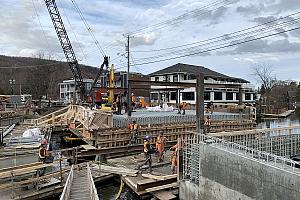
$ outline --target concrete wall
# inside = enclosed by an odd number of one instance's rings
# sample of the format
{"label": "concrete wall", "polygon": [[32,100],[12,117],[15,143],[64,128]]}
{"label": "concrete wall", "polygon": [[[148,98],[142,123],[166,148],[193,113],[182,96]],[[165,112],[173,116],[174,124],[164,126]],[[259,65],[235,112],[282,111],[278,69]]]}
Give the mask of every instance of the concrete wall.
{"label": "concrete wall", "polygon": [[242,200],[252,199],[271,200],[287,200],[300,199],[300,176],[296,174],[284,171],[278,168],[258,162],[256,160],[240,156],[234,153],[221,150],[207,144],[201,144],[199,154],[200,154],[199,165],[200,180],[194,181],[198,183],[196,184],[189,181],[180,181],[180,199],[185,199],[222,200],[226,199],[235,200],[233,199]]}

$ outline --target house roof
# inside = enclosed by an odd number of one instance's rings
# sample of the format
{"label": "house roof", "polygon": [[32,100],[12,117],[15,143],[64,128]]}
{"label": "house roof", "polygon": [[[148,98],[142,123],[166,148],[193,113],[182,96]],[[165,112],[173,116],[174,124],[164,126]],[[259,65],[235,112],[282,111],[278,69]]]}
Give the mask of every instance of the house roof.
{"label": "house roof", "polygon": [[240,78],[232,77],[228,76],[223,74],[209,69],[202,66],[190,65],[188,64],[178,63],[176,64],[171,66],[155,72],[154,72],[148,75],[152,76],[163,75],[176,73],[180,73],[197,74],[203,73],[205,77],[218,78],[224,79],[241,82],[244,83],[249,83],[249,81]]}

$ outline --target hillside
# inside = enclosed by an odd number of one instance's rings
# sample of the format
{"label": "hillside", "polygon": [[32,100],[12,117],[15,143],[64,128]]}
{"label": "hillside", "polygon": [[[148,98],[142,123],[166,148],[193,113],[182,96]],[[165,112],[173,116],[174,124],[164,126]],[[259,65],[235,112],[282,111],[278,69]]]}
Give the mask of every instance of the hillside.
{"label": "hillside", "polygon": [[[70,69],[67,63],[58,61],[44,59],[23,57],[13,57],[0,55],[0,94],[10,94],[11,90],[9,82],[10,79],[16,79],[15,84],[13,87],[15,94],[19,94],[21,89],[23,94],[32,94],[34,98],[38,98],[45,95],[53,99],[58,97],[59,93],[59,88],[58,83],[62,82],[63,80],[70,79],[73,77]],[[80,65],[81,70],[83,78],[94,78],[98,71],[98,68],[92,67],[90,66]]]}

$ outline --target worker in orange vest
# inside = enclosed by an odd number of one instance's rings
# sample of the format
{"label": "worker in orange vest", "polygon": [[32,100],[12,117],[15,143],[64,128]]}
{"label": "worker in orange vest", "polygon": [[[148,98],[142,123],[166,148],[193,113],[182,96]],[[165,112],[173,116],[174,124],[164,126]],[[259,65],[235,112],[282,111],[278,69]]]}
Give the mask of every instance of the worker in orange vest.
{"label": "worker in orange vest", "polygon": [[187,107],[187,103],[186,102],[182,102],[182,115],[185,115],[185,111]]}
{"label": "worker in orange vest", "polygon": [[205,133],[210,133],[211,121],[210,117],[208,115],[204,123],[204,129]]}
{"label": "worker in orange vest", "polygon": [[162,130],[159,132],[159,136],[157,138],[156,142],[156,146],[158,157],[158,162],[164,161],[163,160],[165,148],[165,146],[167,139],[164,135],[163,131]]}
{"label": "worker in orange vest", "polygon": [[150,136],[146,136],[144,139],[144,146],[143,151],[145,155],[146,160],[145,161],[145,162],[137,167],[138,170],[144,165],[148,164],[149,166],[149,171],[151,175],[152,171],[152,159],[151,154],[155,152],[154,151],[152,148],[150,141]]}
{"label": "worker in orange vest", "polygon": [[39,161],[44,163],[48,155],[46,147],[47,147],[47,140],[45,139],[44,138],[41,142],[41,144],[39,150]]}
{"label": "worker in orange vest", "polygon": [[132,145],[136,144],[137,136],[138,136],[138,132],[141,127],[135,122],[137,121],[133,121],[132,123],[128,125],[128,128],[131,134],[130,140],[130,144],[128,145]]}
{"label": "worker in orange vest", "polygon": [[176,174],[177,172],[177,166],[178,162],[177,160],[178,148],[178,144],[177,144],[173,146],[169,149],[173,151],[172,153],[171,160],[171,169],[173,174]]}

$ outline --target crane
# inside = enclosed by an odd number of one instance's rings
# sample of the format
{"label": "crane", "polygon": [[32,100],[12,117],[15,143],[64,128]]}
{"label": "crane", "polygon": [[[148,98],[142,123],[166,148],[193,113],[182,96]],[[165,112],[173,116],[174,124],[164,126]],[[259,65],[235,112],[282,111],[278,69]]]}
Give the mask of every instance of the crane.
{"label": "crane", "polygon": [[[55,0],[44,0],[45,3],[50,16],[57,35],[63,51],[73,75],[75,80],[75,90],[79,88],[80,92],[81,100],[84,101],[86,100],[86,96],[87,94],[84,82],[81,73],[78,62],[76,57],[66,30],[61,17],[57,6]],[[91,89],[88,94],[91,95],[93,89],[97,82],[97,81],[101,74],[104,66],[108,66],[108,58],[106,55],[102,64],[91,88]]]}

